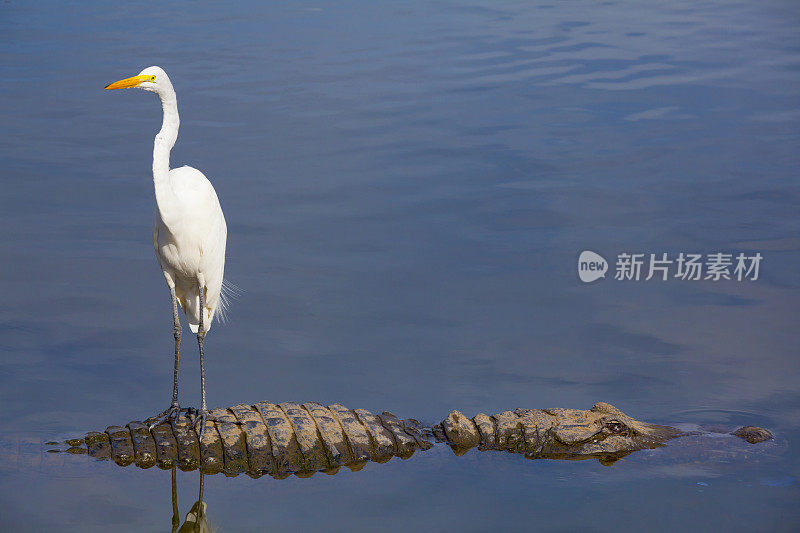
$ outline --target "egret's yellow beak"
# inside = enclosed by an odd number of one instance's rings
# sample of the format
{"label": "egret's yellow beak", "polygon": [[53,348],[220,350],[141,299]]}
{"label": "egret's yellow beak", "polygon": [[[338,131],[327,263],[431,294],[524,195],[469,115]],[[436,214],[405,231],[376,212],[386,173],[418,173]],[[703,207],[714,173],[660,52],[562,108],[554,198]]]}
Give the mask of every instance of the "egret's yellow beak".
{"label": "egret's yellow beak", "polygon": [[151,82],[155,80],[155,75],[138,75],[132,77],[120,80],[109,85],[104,88],[108,90],[127,88],[135,87],[139,85],[144,82],[149,81]]}

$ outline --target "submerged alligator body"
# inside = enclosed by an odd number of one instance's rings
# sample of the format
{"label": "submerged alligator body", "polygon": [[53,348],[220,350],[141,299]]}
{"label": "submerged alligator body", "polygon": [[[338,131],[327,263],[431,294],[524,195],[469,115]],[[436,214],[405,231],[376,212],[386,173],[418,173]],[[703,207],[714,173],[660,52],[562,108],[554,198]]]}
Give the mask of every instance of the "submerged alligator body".
{"label": "submerged alligator body", "polygon": [[[280,479],[293,475],[307,477],[319,472],[334,474],[343,466],[359,471],[368,461],[383,463],[395,456],[406,459],[417,451],[430,449],[436,441],[447,443],[458,456],[470,449],[499,450],[523,454],[528,458],[573,459],[597,458],[605,465],[638,450],[655,448],[685,433],[675,428],[638,421],[609,404],[600,402],[588,410],[562,409],[518,409],[491,415],[479,414],[470,418],[454,410],[439,424],[427,429],[414,419],[399,419],[388,411],[377,415],[362,409],[350,409],[339,404],[326,406],[313,402],[301,404],[260,402],[256,404],[212,410],[201,441],[189,419],[183,415],[169,423],[163,423],[151,428],[141,422],[132,422],[124,426],[110,426],[103,432],[90,432],[84,438],[67,441],[70,453],[85,453],[97,459],[112,459],[120,466],[136,465],[141,468],[156,466],[162,469],[200,470],[204,474],[224,473],[229,476],[245,473],[253,477],[268,475]],[[752,443],[771,438],[769,432],[760,428],[742,428],[735,433]]]}

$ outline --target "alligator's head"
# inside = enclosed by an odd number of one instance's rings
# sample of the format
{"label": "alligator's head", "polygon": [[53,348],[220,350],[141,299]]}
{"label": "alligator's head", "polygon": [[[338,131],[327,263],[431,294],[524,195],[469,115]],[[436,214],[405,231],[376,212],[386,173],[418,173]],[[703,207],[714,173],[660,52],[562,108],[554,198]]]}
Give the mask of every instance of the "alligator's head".
{"label": "alligator's head", "polygon": [[[542,434],[538,446],[528,455],[537,458],[568,459],[583,459],[595,457],[602,463],[607,465],[635,451],[659,447],[665,442],[682,434],[681,430],[671,427],[638,421],[608,403],[598,402],[590,410],[558,409],[547,409],[540,411],[550,416],[550,426]],[[518,410],[517,414],[524,417],[526,410]]]}
{"label": "alligator's head", "polygon": [[518,409],[497,414],[491,417],[480,413],[471,419],[455,410],[440,424],[432,428],[437,439],[448,443],[457,455],[464,453],[469,449],[478,445],[481,449],[502,450],[525,454],[527,458],[574,459],[598,458],[602,464],[609,464],[635,451],[661,446],[667,441],[682,434],[681,430],[671,427],[647,423],[636,420],[609,404],[600,401],[589,410],[561,409]]}

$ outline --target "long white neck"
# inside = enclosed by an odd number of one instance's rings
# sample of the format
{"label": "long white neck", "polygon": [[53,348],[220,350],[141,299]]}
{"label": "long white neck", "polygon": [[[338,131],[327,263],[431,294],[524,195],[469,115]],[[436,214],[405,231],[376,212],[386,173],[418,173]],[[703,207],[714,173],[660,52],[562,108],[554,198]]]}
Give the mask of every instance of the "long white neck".
{"label": "long white neck", "polygon": [[175,208],[174,192],[169,182],[170,159],[170,152],[177,139],[180,121],[178,112],[176,94],[171,87],[157,93],[161,101],[163,113],[163,119],[162,128],[156,136],[154,141],[153,158],[153,175],[156,201],[161,219],[170,227],[170,215],[177,215],[177,213],[170,213],[170,207]]}
{"label": "long white neck", "polygon": [[177,139],[180,121],[178,112],[176,95],[173,89],[158,94],[161,101],[163,113],[163,119],[162,128],[156,136],[154,141],[153,160],[153,176],[155,181],[166,179],[169,171],[169,162],[170,152],[174,145]]}

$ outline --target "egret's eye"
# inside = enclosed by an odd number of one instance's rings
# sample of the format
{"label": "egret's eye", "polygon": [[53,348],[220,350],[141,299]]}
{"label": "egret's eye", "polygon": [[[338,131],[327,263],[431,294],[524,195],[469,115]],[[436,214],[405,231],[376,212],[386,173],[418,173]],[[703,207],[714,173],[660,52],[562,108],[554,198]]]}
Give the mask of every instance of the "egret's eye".
{"label": "egret's eye", "polygon": [[611,420],[605,424],[606,429],[612,433],[617,434],[624,434],[627,430],[627,426],[621,422],[615,420]]}
{"label": "egret's eye", "polygon": [[150,77],[150,81],[153,82],[155,81],[156,77],[155,75],[151,75]]}

